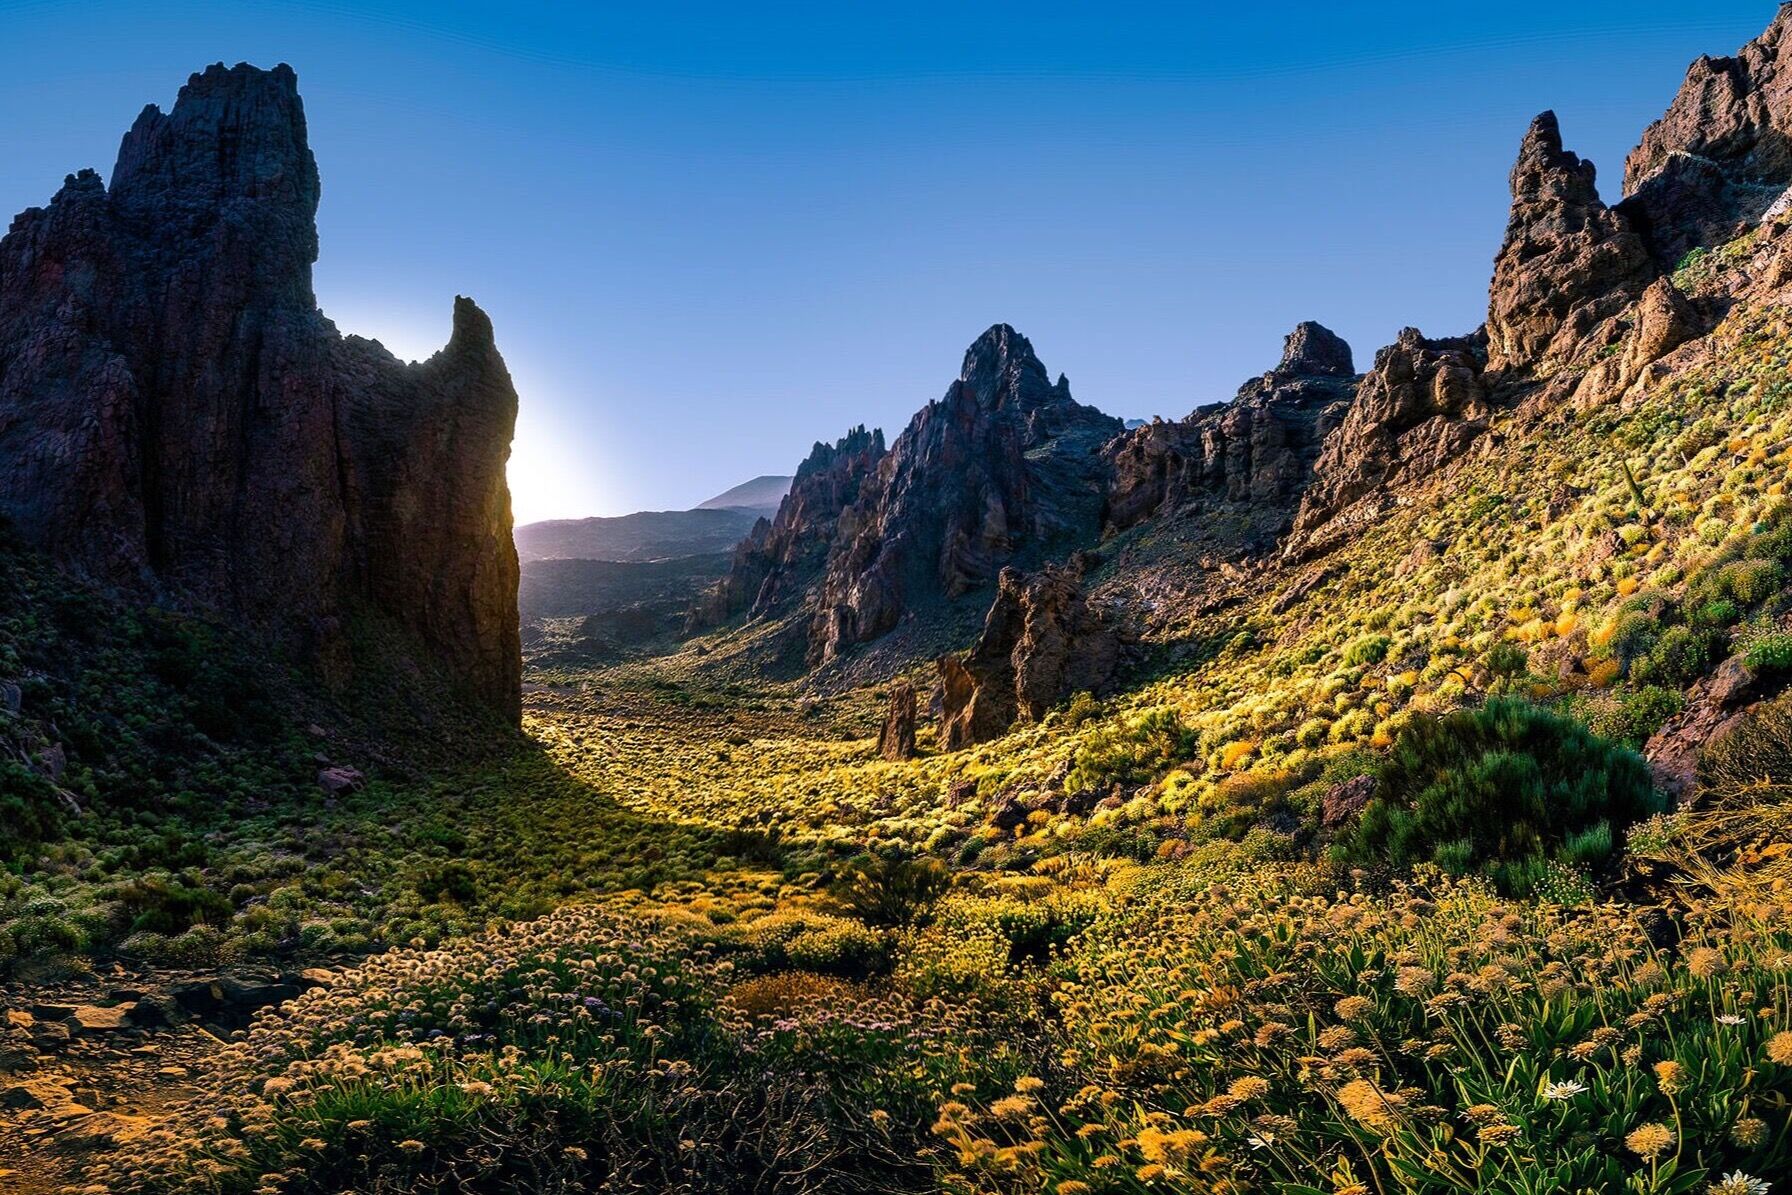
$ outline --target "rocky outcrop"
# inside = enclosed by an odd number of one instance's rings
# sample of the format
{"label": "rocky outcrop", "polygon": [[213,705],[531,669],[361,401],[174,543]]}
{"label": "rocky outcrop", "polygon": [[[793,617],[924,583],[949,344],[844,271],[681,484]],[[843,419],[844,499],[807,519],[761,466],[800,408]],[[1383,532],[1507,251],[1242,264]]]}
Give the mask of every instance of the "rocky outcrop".
{"label": "rocky outcrop", "polygon": [[1603,353],[1577,382],[1574,397],[1577,404],[1587,407],[1625,396],[1640,381],[1666,367],[1656,364],[1671,351],[1700,334],[1702,325],[1692,305],[1667,276],[1660,277],[1648,286],[1638,301],[1619,318],[1621,337],[1614,350]]}
{"label": "rocky outcrop", "polygon": [[370,340],[341,337],[317,309],[311,283],[319,183],[293,71],[214,66],[190,79],[170,113],[148,106],[123,140],[109,186],[90,170],[71,176],[49,206],[20,214],[0,248],[0,514],[67,567],[104,582],[211,609],[256,629],[342,682],[351,668],[348,627],[363,614],[397,626],[473,696],[515,717],[518,711],[517,572],[505,470],[518,402],[486,317],[469,299],[456,299],[450,344],[426,363],[406,366]]}
{"label": "rocky outcrop", "polygon": [[1026,338],[1007,325],[995,325],[966,352],[960,376],[942,398],[920,411],[891,447],[853,505],[844,512],[828,558],[810,632],[809,663],[823,665],[853,646],[890,632],[907,613],[938,600],[958,597],[990,583],[1004,563],[1021,555],[1045,557],[1058,547],[1089,542],[1097,533],[1105,467],[1097,449],[1123,428],[1121,422],[1074,401],[1064,377],[1053,384]]}
{"label": "rocky outcrop", "polygon": [[1455,459],[1484,429],[1492,410],[1485,375],[1486,348],[1483,336],[1431,340],[1412,327],[1402,331],[1395,344],[1378,351],[1373,369],[1362,378],[1356,397],[1339,426],[1326,439],[1295,520],[1291,549],[1298,553],[1365,521],[1387,496],[1387,488],[1419,479]]}
{"label": "rocky outcrop", "polygon": [[890,688],[886,718],[879,736],[879,753],[885,760],[900,761],[914,758],[916,752],[917,700],[915,688],[907,679],[897,679]]}
{"label": "rocky outcrop", "polygon": [[772,613],[801,597],[819,577],[831,546],[841,534],[850,535],[857,529],[850,519],[843,525],[841,517],[854,508],[866,483],[874,477],[886,450],[882,431],[858,426],[834,444],[816,443],[807,459],[799,467],[774,519],[761,519],[736,547],[728,576],[701,596],[687,618],[687,630],[694,632],[721,625],[743,615],[757,616]]}
{"label": "rocky outcrop", "polygon": [[1530,125],[1511,175],[1512,205],[1504,244],[1496,260],[1487,325],[1489,371],[1522,370],[1545,376],[1599,345],[1588,344],[1590,333],[1625,309],[1659,273],[1645,245],[1624,215],[1607,207],[1598,197],[1594,164],[1564,150],[1555,114],[1546,111]]}
{"label": "rocky outcrop", "polygon": [[1284,530],[1309,480],[1324,437],[1341,418],[1355,390],[1353,357],[1347,343],[1317,323],[1305,322],[1286,338],[1283,358],[1277,368],[1244,384],[1232,402],[1203,408],[1180,422],[1158,421],[1133,429],[1111,443],[1105,451],[1112,473],[1104,499],[1104,526],[1109,533],[1124,530],[1151,518],[1203,502],[1249,503],[1274,526],[1272,532]]}
{"label": "rocky outcrop", "polygon": [[938,660],[941,682],[940,744],[950,751],[1001,736],[1018,720],[1038,720],[1052,707],[1077,691],[1099,692],[1110,683],[1121,663],[1125,639],[1113,613],[1087,599],[1079,576],[1070,568],[1048,567],[1031,576],[1005,567],[978,641],[963,659],[951,655]]}
{"label": "rocky outcrop", "polygon": [[1702,57],[1691,65],[1679,93],[1663,117],[1650,126],[1626,161],[1625,198],[1619,209],[1633,220],[1662,266],[1671,270],[1690,249],[1724,243],[1764,216],[1792,185],[1792,36],[1792,10],[1783,6],[1768,30],[1733,57]]}

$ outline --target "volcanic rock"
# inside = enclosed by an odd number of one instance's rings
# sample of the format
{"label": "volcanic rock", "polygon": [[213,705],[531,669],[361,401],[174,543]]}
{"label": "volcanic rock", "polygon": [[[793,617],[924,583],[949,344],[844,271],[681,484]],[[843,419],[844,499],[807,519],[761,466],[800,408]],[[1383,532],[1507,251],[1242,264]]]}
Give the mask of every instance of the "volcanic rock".
{"label": "volcanic rock", "polygon": [[1120,664],[1125,640],[1112,613],[1088,601],[1078,577],[1070,570],[1049,566],[1030,577],[1013,568],[1004,568],[979,640],[962,661],[951,654],[939,660],[943,700],[940,740],[943,748],[954,750],[1000,736],[1019,719],[1036,720],[1065,698],[1079,691],[1098,692],[1109,684]]}
{"label": "volcanic rock", "polygon": [[394,629],[469,695],[516,718],[520,704],[515,560],[505,468],[518,402],[484,314],[469,299],[456,299],[450,344],[426,363],[405,365],[373,341],[341,336],[317,309],[312,283],[319,183],[293,70],[218,65],[191,77],[170,113],[148,106],[123,140],[109,185],[91,170],[72,175],[49,205],[21,213],[0,245],[0,514],[62,565],[99,582],[224,614],[311,663],[329,681],[344,683],[354,666],[348,628],[369,619]]}
{"label": "volcanic rock", "polygon": [[891,683],[888,711],[879,739],[879,753],[885,760],[898,761],[914,758],[916,751],[917,701],[914,686],[906,680],[900,679]]}
{"label": "volcanic rock", "polygon": [[1022,552],[1044,557],[1055,547],[1083,544],[1096,536],[1105,466],[1097,449],[1124,427],[1120,421],[1073,401],[1066,378],[1053,384],[1026,338],[1007,325],[995,325],[966,352],[960,376],[942,398],[920,411],[890,448],[852,506],[843,512],[827,560],[809,636],[809,663],[824,665],[852,646],[890,632],[906,614],[931,603],[960,596],[994,581],[999,568]]}
{"label": "volcanic rock", "polygon": [[1564,150],[1555,113],[1547,111],[1535,119],[1524,138],[1511,178],[1512,203],[1505,241],[1496,261],[1487,327],[1489,371],[1530,370],[1545,376],[1585,349],[1590,332],[1628,306],[1659,273],[1645,245],[1624,215],[1607,207],[1598,197],[1594,165]]}
{"label": "volcanic rock", "polygon": [[841,518],[857,502],[862,487],[873,477],[886,451],[882,432],[858,426],[834,444],[816,443],[808,457],[798,468],[773,520],[760,519],[741,543],[736,546],[728,575],[699,599],[685,620],[688,632],[718,626],[744,614],[758,616],[773,612],[804,593],[818,578],[827,559],[829,547],[842,532]]}
{"label": "volcanic rock", "polygon": [[1347,343],[1317,323],[1305,322],[1286,338],[1283,359],[1276,369],[1243,384],[1233,402],[1202,408],[1180,422],[1155,421],[1127,432],[1104,450],[1112,472],[1104,500],[1104,526],[1110,533],[1123,530],[1153,517],[1201,502],[1246,503],[1277,532],[1283,530],[1309,481],[1325,435],[1340,421],[1355,390],[1353,357]]}
{"label": "volcanic rock", "polygon": [[1356,398],[1338,428],[1327,436],[1294,523],[1292,552],[1304,550],[1366,520],[1368,512],[1339,522],[1356,504],[1379,509],[1391,486],[1422,478],[1457,457],[1484,429],[1492,410],[1485,378],[1486,346],[1483,336],[1429,340],[1414,328],[1402,330],[1395,344],[1378,351],[1373,369],[1361,379]]}
{"label": "volcanic rock", "polygon": [[1618,207],[1638,228],[1663,269],[1671,269],[1692,249],[1725,243],[1767,214],[1792,185],[1792,17],[1792,11],[1783,6],[1767,31],[1732,57],[1701,57],[1690,66],[1680,91],[1666,113],[1647,130],[1626,161],[1624,202]]}

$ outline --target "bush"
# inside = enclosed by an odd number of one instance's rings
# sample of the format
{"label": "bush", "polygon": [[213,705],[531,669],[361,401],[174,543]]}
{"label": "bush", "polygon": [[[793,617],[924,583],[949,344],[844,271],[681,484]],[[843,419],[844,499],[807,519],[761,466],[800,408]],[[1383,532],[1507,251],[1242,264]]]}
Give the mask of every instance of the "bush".
{"label": "bush", "polygon": [[1792,671],[1792,634],[1784,632],[1772,632],[1760,636],[1751,642],[1744,653],[1744,661],[1750,669],[1758,673],[1778,673]]}
{"label": "bush", "polygon": [[1590,867],[1604,863],[1618,847],[1624,827],[1665,807],[1640,756],[1598,738],[1580,724],[1520,700],[1503,698],[1441,717],[1416,719],[1403,729],[1379,775],[1377,792],[1357,824],[1333,846],[1336,859],[1358,865],[1387,863],[1403,869],[1429,861],[1456,875],[1484,874],[1509,893],[1527,894],[1550,860]]}
{"label": "bush", "polygon": [[1699,775],[1704,784],[1726,794],[1764,785],[1792,786],[1792,696],[1783,696],[1758,708],[1724,734],[1705,746],[1699,758]]}
{"label": "bush", "polygon": [[1687,626],[1674,626],[1663,632],[1645,656],[1633,663],[1631,675],[1639,683],[1683,687],[1703,675],[1719,655],[1723,647],[1721,636],[1711,631],[1695,629]]}
{"label": "bush", "polygon": [[1348,645],[1343,653],[1343,663],[1348,667],[1355,667],[1378,664],[1385,660],[1391,645],[1391,639],[1384,635],[1370,635],[1359,638]]}
{"label": "bush", "polygon": [[871,925],[900,928],[921,922],[951,884],[950,872],[935,858],[902,859],[873,854],[855,861],[835,883],[832,895],[849,914]]}

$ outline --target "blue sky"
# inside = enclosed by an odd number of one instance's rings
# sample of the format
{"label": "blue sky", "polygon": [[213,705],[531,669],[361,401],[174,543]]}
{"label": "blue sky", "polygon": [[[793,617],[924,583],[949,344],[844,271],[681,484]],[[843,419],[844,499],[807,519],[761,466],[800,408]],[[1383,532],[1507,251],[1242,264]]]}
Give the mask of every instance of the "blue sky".
{"label": "blue sky", "polygon": [[895,432],[954,377],[964,347],[991,322],[1014,323],[1082,400],[1122,416],[1181,415],[1273,364],[1288,327],[1314,317],[1350,339],[1361,367],[1407,323],[1444,335],[1478,325],[1505,216],[1507,172],[1528,119],[1553,106],[1570,147],[1597,161],[1610,200],[1635,137],[1665,107],[1694,56],[1732,52],[1772,19],[1771,1],[1379,4],[820,4],[430,5],[318,3],[0,3],[0,209],[44,203],[69,170],[111,167],[118,139],[145,102],[168,105],[188,74],[215,60],[296,67],[324,183],[317,293],[337,324],[418,358],[446,339],[453,294],[469,293],[491,312],[524,403],[511,475],[519,520],[688,506],[753,474],[790,471],[812,442],[866,421]]}

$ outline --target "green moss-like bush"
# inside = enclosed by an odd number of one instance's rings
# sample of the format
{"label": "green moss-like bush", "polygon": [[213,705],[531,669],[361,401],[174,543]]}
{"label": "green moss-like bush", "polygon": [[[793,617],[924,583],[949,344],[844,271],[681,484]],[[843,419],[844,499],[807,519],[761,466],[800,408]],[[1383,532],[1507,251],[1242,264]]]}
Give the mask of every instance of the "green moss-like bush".
{"label": "green moss-like bush", "polygon": [[1337,859],[1360,865],[1388,863],[1401,869],[1429,861],[1456,875],[1483,873],[1508,892],[1527,893],[1550,859],[1590,868],[1605,863],[1619,844],[1624,827],[1665,807],[1640,756],[1597,737],[1579,723],[1518,699],[1493,699],[1484,706],[1411,722],[1400,734],[1378,778],[1378,791],[1357,824],[1333,847]]}

